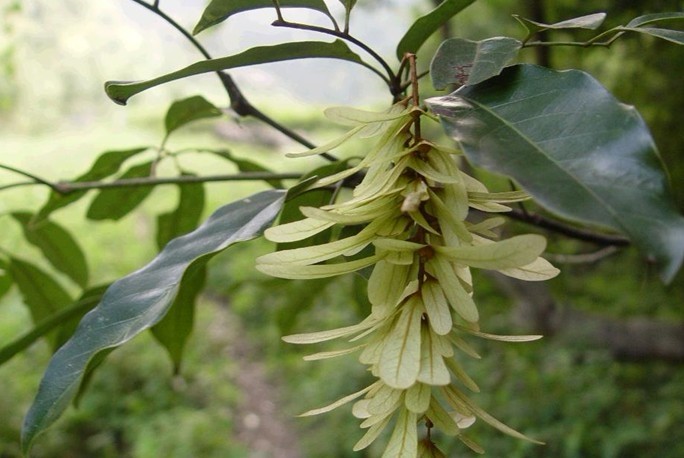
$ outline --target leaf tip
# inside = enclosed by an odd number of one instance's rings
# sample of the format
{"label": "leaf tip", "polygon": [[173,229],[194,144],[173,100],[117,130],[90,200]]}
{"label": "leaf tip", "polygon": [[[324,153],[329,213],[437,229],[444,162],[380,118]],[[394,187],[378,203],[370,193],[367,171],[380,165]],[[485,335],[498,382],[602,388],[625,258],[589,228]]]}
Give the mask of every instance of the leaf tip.
{"label": "leaf tip", "polygon": [[115,103],[123,106],[127,105],[127,102],[131,95],[124,94],[121,90],[123,86],[129,82],[117,81],[107,81],[104,86],[104,89],[107,96]]}

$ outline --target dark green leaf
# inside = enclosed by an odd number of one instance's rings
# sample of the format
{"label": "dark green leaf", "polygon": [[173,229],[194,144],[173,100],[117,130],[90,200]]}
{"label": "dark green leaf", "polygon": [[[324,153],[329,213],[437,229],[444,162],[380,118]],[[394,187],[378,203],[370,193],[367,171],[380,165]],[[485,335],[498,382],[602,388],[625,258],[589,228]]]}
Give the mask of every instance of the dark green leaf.
{"label": "dark green leaf", "polygon": [[176,299],[183,276],[188,269],[236,243],[257,237],[270,224],[280,210],[284,197],[284,191],[271,190],[263,192],[225,206],[216,211],[207,221],[194,232],[171,241],[153,261],[143,268],[114,283],[107,291],[99,305],[84,317],[71,339],[55,353],[49,364],[39,388],[38,393],[26,417],[22,434],[22,446],[24,453],[28,454],[34,439],[59,417],[77,392],[89,362],[103,351],[118,347],[160,321]]}
{"label": "dark green leaf", "polygon": [[[73,300],[63,287],[49,275],[39,268],[28,262],[12,257],[8,267],[8,271],[19,290],[35,324],[40,323],[71,304]],[[53,349],[57,348],[63,341],[63,336],[53,333],[47,337]]]}
{"label": "dark green leaf", "polygon": [[222,111],[209,102],[203,96],[194,96],[181,100],[175,101],[170,107],[167,112],[165,119],[166,136],[168,136],[175,130],[187,124],[196,120],[214,117],[218,117],[222,115]]}
{"label": "dark green leaf", "polygon": [[[148,146],[129,150],[117,151],[108,151],[99,156],[89,171],[88,171],[74,180],[76,182],[81,182],[98,181],[117,173],[124,162],[131,157],[147,150]],[[55,192],[51,192],[47,203],[42,207],[37,216],[38,220],[46,218],[54,211],[70,204],[78,200],[85,195],[87,191],[78,191],[65,194],[60,194]]]}
{"label": "dark green leaf", "polygon": [[432,11],[416,20],[399,42],[396,53],[398,59],[401,61],[406,53],[416,53],[429,37],[445,24],[453,17],[475,1],[476,0],[445,0]]}
{"label": "dark green leaf", "polygon": [[665,20],[669,20],[684,19],[684,12],[667,12],[663,13],[657,13],[640,16],[634,19],[627,24],[626,27],[631,28],[636,27],[640,27],[652,23]]}
{"label": "dark green leaf", "polygon": [[679,214],[669,193],[667,179],[656,149],[647,127],[634,108],[620,103],[599,83],[588,74],[575,70],[559,72],[531,65],[519,65],[506,69],[498,76],[477,85],[462,88],[448,96],[428,99],[430,108],[441,117],[443,125],[449,135],[458,141],[471,162],[486,169],[513,177],[547,209],[569,219],[610,228],[623,232],[644,252],[647,258],[659,264],[663,281],[670,281],[680,267],[684,253],[684,218]]}
{"label": "dark green leaf", "polygon": [[196,228],[201,218],[203,212],[205,201],[204,185],[198,183],[196,184],[189,184],[179,185],[179,202],[177,207],[173,211],[159,215],[157,219],[157,235],[156,239],[158,248],[161,249],[171,240],[179,236],[187,233]]}
{"label": "dark green leaf", "polygon": [[[241,12],[253,10],[261,8],[274,8],[273,0],[212,0],[204,11],[198,23],[193,30],[193,34],[197,34],[206,29],[224,21],[233,15]],[[330,13],[324,1],[322,0],[279,0],[279,4],[281,8],[305,8],[320,11],[330,18]]]}
{"label": "dark green leaf", "polygon": [[534,21],[517,15],[513,15],[530,33],[534,33],[545,30],[576,29],[578,28],[595,30],[604,22],[606,15],[605,13],[597,13],[566,20],[552,24],[547,24]]}
{"label": "dark green leaf", "polygon": [[11,287],[13,282],[11,277],[9,273],[7,264],[4,260],[0,259],[0,299],[8,292]]}
{"label": "dark green leaf", "polygon": [[34,215],[27,212],[15,212],[11,215],[20,223],[26,240],[30,243],[39,248],[47,260],[58,270],[64,273],[81,287],[85,288],[88,283],[88,269],[86,259],[80,247],[69,233],[59,225],[46,219],[34,223]]}
{"label": "dark green leaf", "polygon": [[204,286],[206,278],[206,263],[198,262],[189,267],[183,277],[174,303],[161,321],[150,329],[157,340],[168,352],[174,367],[174,374],[180,373],[183,353],[186,343],[193,329],[195,308],[197,299]]}
{"label": "dark green leaf", "polygon": [[441,44],[431,62],[430,73],[435,89],[441,90],[454,83],[459,86],[476,84],[500,73],[503,68],[517,55],[522,45],[520,41],[506,37],[496,37],[480,41],[473,41],[457,38],[446,40]]}
{"label": "dark green leaf", "polygon": [[106,287],[97,287],[84,292],[80,299],[75,303],[68,306],[42,320],[33,328],[0,349],[0,365],[4,364],[14,356],[27,348],[40,338],[57,328],[63,327],[70,328],[73,332],[73,327],[84,314],[99,302]]}
{"label": "dark green leaf", "polygon": [[[92,220],[118,220],[133,210],[144,201],[144,199],[153,191],[153,186],[137,186],[135,187],[109,188],[100,190],[98,194],[91,203],[86,216]],[[151,172],[152,162],[147,162],[132,167],[120,176],[119,179],[143,178],[149,177]]]}
{"label": "dark green leaf", "polygon": [[624,27],[620,27],[619,30],[624,31],[628,31],[640,33],[649,35],[669,41],[673,43],[683,45],[684,43],[684,31],[675,30],[659,28],[645,27],[638,27],[634,28]]}
{"label": "dark green leaf", "polygon": [[[255,162],[234,156],[233,154],[226,150],[207,150],[207,151],[231,162],[242,172],[271,172],[273,171],[262,166]],[[274,180],[264,180],[272,187],[280,189],[284,188],[282,181],[273,179]]]}
{"label": "dark green leaf", "polygon": [[260,64],[307,58],[331,58],[345,60],[367,66],[356,53],[352,52],[346,44],[339,39],[331,43],[316,41],[294,42],[251,48],[239,54],[215,59],[201,61],[179,70],[150,80],[135,82],[124,82],[110,81],[105,84],[105,91],[110,98],[118,104],[125,105],[130,97],[153,87],[173,81],[195,75],[235,68]]}

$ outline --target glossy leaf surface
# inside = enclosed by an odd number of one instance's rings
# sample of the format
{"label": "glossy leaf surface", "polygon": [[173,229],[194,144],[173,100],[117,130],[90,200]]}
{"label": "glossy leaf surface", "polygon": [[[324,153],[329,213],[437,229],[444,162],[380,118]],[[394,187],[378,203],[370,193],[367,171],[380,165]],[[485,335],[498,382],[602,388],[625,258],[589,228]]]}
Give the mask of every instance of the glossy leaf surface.
{"label": "glossy leaf surface", "polygon": [[416,20],[401,39],[397,47],[396,54],[398,59],[401,61],[406,53],[416,53],[430,36],[457,14],[476,0],[445,0],[432,11]]}
{"label": "glossy leaf surface", "polygon": [[[114,151],[109,151],[104,153],[99,156],[89,170],[74,180],[74,182],[83,182],[98,181],[113,175],[119,171],[124,162],[130,158],[147,150],[149,147],[141,147],[128,150]],[[66,194],[62,194],[52,191],[48,200],[38,213],[37,218],[39,220],[47,217],[52,212],[75,202],[84,196],[88,191],[77,191]]]}
{"label": "glossy leaf surface", "polygon": [[434,88],[440,90],[452,84],[460,86],[476,84],[499,74],[508,63],[516,56],[522,45],[520,41],[506,37],[496,37],[480,41],[474,41],[457,38],[449,39],[441,44],[432,60],[430,68],[430,74]]}
{"label": "glossy leaf surface", "polygon": [[135,82],[126,82],[110,81],[105,84],[105,91],[110,98],[118,104],[125,105],[130,97],[146,90],[162,84],[195,75],[240,67],[298,59],[311,58],[331,58],[344,60],[366,65],[357,54],[352,51],[342,40],[331,42],[312,41],[296,42],[290,42],[276,45],[255,47],[238,54],[221,58],[200,61],[182,69],[150,80]]}
{"label": "glossy leaf surface", "polygon": [[22,449],[27,454],[35,438],[59,417],[77,392],[89,362],[101,352],[118,347],[160,321],[177,298],[182,279],[186,272],[231,245],[258,236],[274,219],[282,204],[284,192],[276,190],[263,192],[225,206],[216,211],[205,223],[192,233],[172,240],[153,261],[141,269],[114,283],[107,291],[99,305],[84,317],[73,336],[52,358],[42,380],[36,397],[25,419],[22,435]]}
{"label": "glossy leaf surface", "polygon": [[[204,11],[198,23],[193,30],[193,34],[197,34],[206,29],[224,21],[233,15],[243,12],[263,8],[274,8],[274,4],[273,0],[212,0]],[[305,8],[318,11],[330,16],[327,6],[323,0],[279,0],[279,4],[281,8]]]}
{"label": "glossy leaf surface", "polygon": [[15,212],[11,214],[16,221],[20,223],[26,240],[40,250],[48,261],[58,270],[65,274],[81,287],[86,287],[88,282],[88,269],[84,253],[69,232],[59,225],[49,220],[44,220],[34,223],[32,214],[25,212]]}
{"label": "glossy leaf surface", "polygon": [[667,179],[648,128],[634,108],[620,103],[602,86],[588,74],[574,70],[559,72],[532,65],[519,65],[506,69],[498,76],[477,85],[465,87],[448,96],[429,99],[428,104],[434,112],[440,115],[444,127],[451,137],[459,142],[470,161],[476,165],[514,178],[544,207],[566,218],[617,230],[627,235],[644,253],[646,257],[659,265],[662,279],[667,282],[671,280],[681,265],[684,254],[684,217],[679,214],[669,193]]}
{"label": "glossy leaf surface", "polygon": [[183,126],[196,120],[222,116],[222,111],[201,96],[193,96],[188,98],[176,101],[170,106],[166,114],[165,121],[166,137],[174,131]]}
{"label": "glossy leaf surface", "polygon": [[[86,216],[92,220],[118,220],[125,216],[141,204],[154,188],[153,186],[138,186],[134,187],[129,187],[101,189],[91,203]],[[118,179],[144,178],[150,176],[152,166],[152,162],[145,162],[145,163],[133,166],[121,175]]]}

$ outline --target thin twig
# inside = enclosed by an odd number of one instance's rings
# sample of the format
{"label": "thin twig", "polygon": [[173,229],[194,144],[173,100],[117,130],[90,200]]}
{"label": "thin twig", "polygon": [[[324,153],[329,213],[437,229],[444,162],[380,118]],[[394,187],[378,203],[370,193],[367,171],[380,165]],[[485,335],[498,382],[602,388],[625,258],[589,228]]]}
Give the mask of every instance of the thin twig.
{"label": "thin twig", "polygon": [[[28,172],[8,165],[0,164],[0,168],[23,176],[30,179],[35,183],[45,185],[49,187],[54,190],[56,190],[56,185],[53,183]],[[21,184],[16,183],[11,185],[8,185],[4,188],[11,187],[15,187]]]}
{"label": "thin twig", "polygon": [[290,28],[294,29],[311,31],[330,35],[347,41],[357,46],[363,50],[381,65],[387,74],[387,77],[373,67],[364,63],[363,65],[376,73],[384,80],[394,97],[401,92],[401,83],[399,78],[393,71],[389,65],[380,55],[367,45],[346,32],[313,25],[298,23],[281,20],[277,20],[272,23],[273,26]]}
{"label": "thin twig", "polygon": [[299,173],[244,172],[237,174],[218,175],[206,176],[195,176],[187,175],[172,177],[152,177],[121,179],[109,182],[95,181],[73,182],[59,182],[54,185],[56,192],[63,194],[68,194],[74,192],[95,189],[106,189],[132,187],[153,186],[173,184],[185,184],[234,181],[270,180],[289,179],[300,179],[303,174]]}
{"label": "thin twig", "polygon": [[[230,99],[231,107],[239,116],[244,117],[252,116],[261,121],[266,123],[270,126],[296,142],[310,149],[316,148],[314,144],[305,139],[300,135],[274,120],[252,105],[242,93],[230,75],[224,71],[216,72],[220,79],[222,84]],[[176,21],[154,5],[150,5],[142,0],[130,0],[135,3],[149,10],[161,18],[183,35],[207,60],[213,58],[197,39]],[[326,153],[321,156],[330,161],[337,161],[335,157]]]}

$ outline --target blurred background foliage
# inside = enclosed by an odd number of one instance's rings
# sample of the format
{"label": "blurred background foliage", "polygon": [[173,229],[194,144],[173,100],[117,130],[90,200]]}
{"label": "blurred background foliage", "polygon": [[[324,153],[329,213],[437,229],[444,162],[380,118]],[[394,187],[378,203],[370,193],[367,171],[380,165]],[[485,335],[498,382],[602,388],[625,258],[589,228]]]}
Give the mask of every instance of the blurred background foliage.
{"label": "blurred background foliage", "polygon": [[[37,445],[35,457],[328,457],[377,456],[378,449],[355,455],[349,450],[361,434],[347,407],[314,419],[297,419],[295,414],[359,389],[366,375],[351,357],[314,363],[303,363],[301,349],[281,343],[282,334],[355,322],[367,307],[358,277],[338,281],[286,282],[258,275],[253,268],[253,257],[271,248],[265,241],[235,247],[211,263],[211,275],[181,375],[174,377],[164,352],[146,334],[113,354],[95,376],[85,396]],[[26,0],[0,0],[0,140],[2,160],[58,179],[76,176],[102,151],[160,142],[164,110],[174,98],[202,93],[219,105],[227,101],[209,75],[150,92],[125,109],[112,105],[101,92],[103,80],[144,77],[170,70],[197,59],[191,48],[165,26],[124,0],[106,2]],[[519,442],[478,423],[471,432],[492,457],[684,457],[684,367],[681,362],[619,358],[607,347],[560,332],[537,343],[517,345],[473,342],[484,359],[467,362],[467,370],[483,389],[476,401],[503,421],[548,444],[542,447]],[[681,48],[641,36],[628,36],[607,49],[554,48],[548,55],[527,54],[529,61],[541,59],[558,69],[579,67],[594,75],[624,102],[636,105],[649,124],[669,170],[679,206],[684,210],[684,130],[682,126],[684,57]],[[681,273],[668,288],[661,285],[653,271],[629,248],[596,263],[560,265],[564,273],[549,285],[559,307],[622,320],[638,317],[656,318],[670,324],[684,323],[684,277]],[[236,72],[236,79],[263,110],[320,142],[334,133],[320,118],[321,105],[343,103],[381,105],[388,100],[370,76],[351,69],[313,62],[290,71],[279,65]],[[142,210],[116,223],[93,223],[83,219],[83,203],[56,214],[56,219],[69,228],[85,247],[93,277],[109,282],[145,264],[154,254],[154,219],[173,205],[176,191],[160,187],[148,198]],[[684,2],[671,0],[537,0],[526,2],[493,0],[477,2],[449,25],[449,34],[475,39],[498,35],[523,36],[511,14],[516,13],[549,23],[598,11],[608,12],[607,26],[622,24],[645,12],[684,11]],[[254,123],[227,119],[219,123],[199,122],[173,139],[173,146],[222,147],[277,169],[295,170],[298,166],[282,159],[282,152],[300,148]],[[0,368],[0,413],[0,458],[19,457],[18,438],[21,422],[50,354],[42,342]],[[359,32],[386,54],[412,16],[429,9],[431,1],[389,0],[359,3]],[[485,329],[494,333],[526,332],[527,324],[516,318],[516,301],[484,275],[476,280]],[[268,18],[252,15],[201,36],[216,55],[228,54],[269,36]],[[12,340],[31,320],[14,290],[0,301],[0,345]],[[46,197],[43,189],[4,191],[0,211],[36,209]],[[258,184],[211,184],[206,211],[258,189]],[[20,231],[4,215],[2,246],[28,257],[37,253],[21,241]],[[165,6],[190,28],[204,2],[165,1]],[[551,234],[550,253],[560,254],[591,251],[595,248]],[[219,164],[209,159],[191,164],[198,171],[215,171]],[[448,456],[468,456],[462,446],[454,442],[446,452]],[[429,63],[430,49],[418,58]]]}

